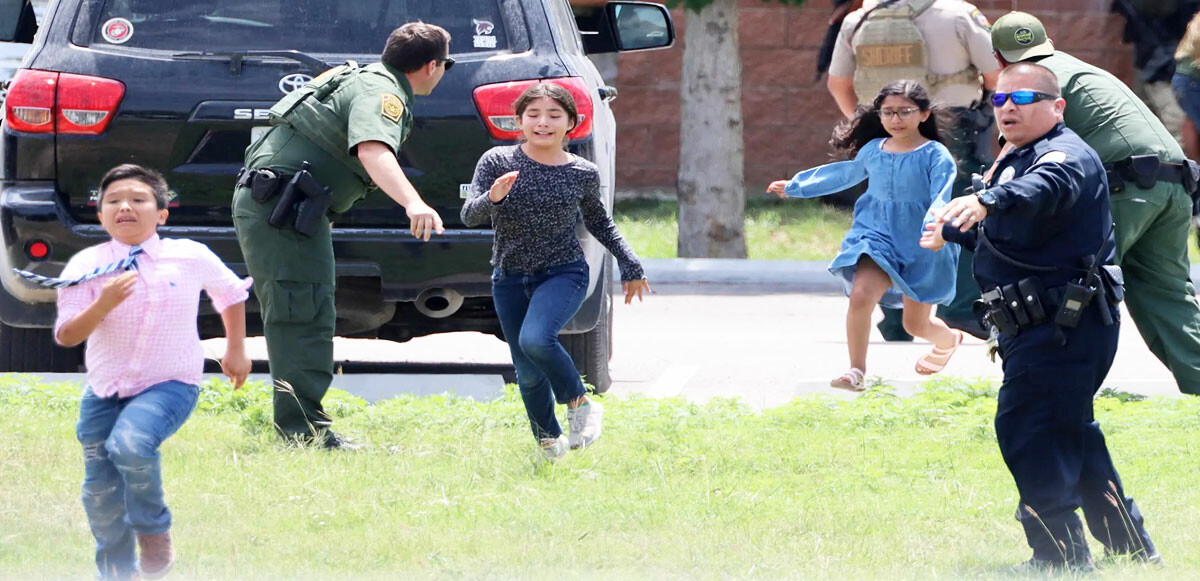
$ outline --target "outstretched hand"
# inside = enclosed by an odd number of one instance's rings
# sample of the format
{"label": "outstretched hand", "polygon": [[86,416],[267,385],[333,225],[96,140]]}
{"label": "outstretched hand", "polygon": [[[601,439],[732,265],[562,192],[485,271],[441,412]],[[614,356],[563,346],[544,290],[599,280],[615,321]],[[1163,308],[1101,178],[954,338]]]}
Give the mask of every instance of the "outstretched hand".
{"label": "outstretched hand", "polygon": [[488,196],[493,203],[499,203],[505,199],[510,192],[513,185],[518,176],[519,171],[513,171],[504,174],[495,180],[489,191]]}
{"label": "outstretched hand", "polygon": [[942,234],[942,224],[939,222],[933,222],[926,225],[919,242],[920,247],[935,251],[940,251],[944,246],[946,242]]}
{"label": "outstretched hand", "polygon": [[966,195],[951,200],[935,214],[938,226],[948,222],[957,227],[964,233],[976,224],[983,221],[987,215],[987,208],[980,202],[978,197],[973,195]]}
{"label": "outstretched hand", "polygon": [[652,291],[647,280],[645,278],[636,280],[622,282],[622,290],[625,295],[625,304],[631,304],[634,296],[636,295],[640,303],[643,299],[643,292],[652,293]]}
{"label": "outstretched hand", "polygon": [[790,181],[787,180],[777,180],[779,181],[774,181],[769,184],[766,191],[774,194],[780,198],[785,199],[788,197],[786,193],[786,187]]}

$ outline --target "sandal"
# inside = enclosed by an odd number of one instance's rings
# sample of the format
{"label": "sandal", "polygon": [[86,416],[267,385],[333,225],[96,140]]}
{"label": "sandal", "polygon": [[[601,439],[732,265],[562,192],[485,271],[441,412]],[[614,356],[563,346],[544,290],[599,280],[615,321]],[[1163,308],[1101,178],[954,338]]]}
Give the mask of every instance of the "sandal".
{"label": "sandal", "polygon": [[831,381],[830,385],[836,388],[859,392],[865,389],[863,385],[864,381],[864,371],[857,368],[852,368],[839,377]]}
{"label": "sandal", "polygon": [[921,375],[931,375],[940,371],[945,367],[963,340],[963,333],[957,330],[953,330],[956,336],[955,344],[950,348],[946,349],[935,347],[928,353],[920,357],[917,362],[915,368],[916,372]]}

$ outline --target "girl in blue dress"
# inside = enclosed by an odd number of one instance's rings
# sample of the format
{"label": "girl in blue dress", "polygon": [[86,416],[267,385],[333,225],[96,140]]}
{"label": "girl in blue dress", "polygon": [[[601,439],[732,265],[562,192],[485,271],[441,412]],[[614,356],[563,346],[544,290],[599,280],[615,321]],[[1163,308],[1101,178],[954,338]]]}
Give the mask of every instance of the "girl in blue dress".
{"label": "girl in blue dress", "polygon": [[831,382],[833,387],[862,391],[872,315],[876,304],[903,309],[903,324],[906,332],[934,343],[934,348],[916,362],[916,372],[927,375],[944,369],[963,337],[934,316],[934,304],[948,304],[954,298],[958,253],[931,253],[918,246],[925,224],[933,220],[931,212],[949,201],[957,170],[955,161],[940,139],[937,114],[925,89],[915,81],[903,80],[886,85],[870,106],[860,106],[853,119],[839,126],[830,143],[853,159],[829,164],[798,173],[790,180],[774,181],[767,190],[781,197],[809,198],[835,193],[869,179],[867,190],[855,205],[853,223],[828,270],[843,280],[850,302],[845,323],[851,369]]}

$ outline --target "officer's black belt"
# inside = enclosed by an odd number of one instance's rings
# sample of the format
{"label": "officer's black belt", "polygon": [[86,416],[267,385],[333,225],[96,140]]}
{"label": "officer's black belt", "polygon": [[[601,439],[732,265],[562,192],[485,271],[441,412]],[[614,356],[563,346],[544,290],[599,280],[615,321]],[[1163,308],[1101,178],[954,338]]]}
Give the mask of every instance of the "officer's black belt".
{"label": "officer's black belt", "polygon": [[238,176],[237,186],[250,188],[252,198],[261,203],[266,203],[279,195],[267,217],[268,224],[278,228],[293,228],[296,232],[309,236],[314,235],[329,209],[332,199],[330,190],[318,182],[308,171],[310,164],[305,160],[298,172],[291,174],[282,174],[268,168],[252,169],[243,168]]}
{"label": "officer's black belt", "polygon": [[261,202],[274,196],[278,189],[278,185],[285,181],[284,177],[270,169],[258,169],[242,168],[237,176],[236,187],[241,188],[250,188],[255,199]]}
{"label": "officer's black belt", "polygon": [[1107,326],[1115,323],[1108,307],[1117,305],[1123,297],[1122,278],[1118,267],[1106,266],[1097,269],[1097,277],[1091,280],[1075,281],[1044,289],[1038,276],[1027,277],[1011,284],[995,287],[981,293],[981,299],[977,303],[977,314],[1004,335],[1014,337],[1024,330],[1046,323],[1052,323],[1058,328],[1056,332],[1065,343],[1061,329],[1076,327],[1083,311],[1095,304],[1099,308],[1103,324]]}
{"label": "officer's black belt", "polygon": [[1118,193],[1124,190],[1126,184],[1134,184],[1143,189],[1150,189],[1160,181],[1183,185],[1189,194],[1195,194],[1200,180],[1200,166],[1190,159],[1180,163],[1163,162],[1155,155],[1138,155],[1103,165],[1107,173],[1111,193]]}
{"label": "officer's black belt", "polygon": [[978,314],[1005,336],[1014,337],[1026,330],[1052,321],[1055,313],[1064,298],[1066,285],[1043,290],[1037,277],[1030,277],[1013,284],[995,288],[982,292]]}

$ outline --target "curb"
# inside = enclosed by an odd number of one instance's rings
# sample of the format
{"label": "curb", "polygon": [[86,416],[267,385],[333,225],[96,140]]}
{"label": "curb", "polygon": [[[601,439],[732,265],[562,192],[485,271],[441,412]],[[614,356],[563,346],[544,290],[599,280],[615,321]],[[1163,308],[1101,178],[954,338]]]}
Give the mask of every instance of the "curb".
{"label": "curb", "polygon": [[739,284],[755,284],[800,287],[813,292],[839,292],[843,290],[841,282],[827,271],[828,263],[823,261],[799,261],[732,259],[645,259],[642,263],[648,278],[652,283],[674,284],[689,283]]}
{"label": "curb", "polygon": [[[843,291],[842,283],[827,271],[828,262],[821,261],[754,260],[750,259],[642,259],[642,265],[651,284],[670,284],[706,283],[715,284],[755,284],[800,287],[809,292],[830,292],[839,293]],[[1190,276],[1192,281],[1200,280],[1200,265],[1191,265]],[[619,280],[619,272],[613,267],[614,280]]]}

